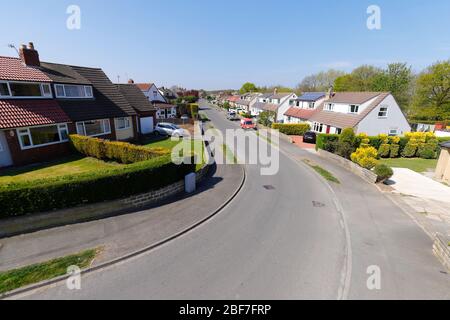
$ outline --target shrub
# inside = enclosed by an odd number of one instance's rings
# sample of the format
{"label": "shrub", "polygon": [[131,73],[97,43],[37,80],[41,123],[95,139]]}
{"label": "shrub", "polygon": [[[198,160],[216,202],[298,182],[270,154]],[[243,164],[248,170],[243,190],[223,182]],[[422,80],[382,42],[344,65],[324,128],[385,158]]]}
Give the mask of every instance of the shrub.
{"label": "shrub", "polygon": [[335,151],[336,151],[337,145],[339,139],[339,135],[335,134],[319,134],[317,135],[316,144],[316,148],[317,150],[320,149],[328,151],[330,151],[325,148],[325,146],[331,144],[329,143],[333,143],[335,147]]}
{"label": "shrub", "polygon": [[390,144],[390,158],[395,158],[399,157],[400,153],[400,145],[396,144],[392,144],[391,146]]}
{"label": "shrub", "polygon": [[278,130],[282,133],[289,135],[297,135],[302,136],[308,131],[311,129],[310,125],[305,123],[303,124],[283,124],[276,123],[272,124],[272,129],[274,129]]}
{"label": "shrub", "polygon": [[127,164],[148,160],[170,153],[170,150],[162,148],[150,148],[134,145],[129,143],[116,141],[112,142],[100,139],[77,135],[70,135],[70,139],[72,147],[81,154],[103,160],[108,160],[115,161],[120,163]]}
{"label": "shrub", "polygon": [[437,157],[437,150],[438,148],[436,144],[434,143],[428,143],[424,144],[421,144],[418,149],[418,155],[420,158],[427,159],[436,159]]}
{"label": "shrub", "polygon": [[390,157],[391,149],[391,145],[389,144],[382,144],[378,150],[378,155],[383,158],[387,158]]}
{"label": "shrub", "polygon": [[337,154],[347,159],[350,159],[351,155],[355,150],[356,149],[355,144],[355,136],[354,132],[352,128],[347,128],[345,129],[344,129],[339,137],[339,141],[337,150]]}
{"label": "shrub", "polygon": [[410,158],[415,157],[416,154],[418,149],[418,144],[414,143],[408,142],[404,148],[403,153],[402,151],[402,156],[406,158]]}
{"label": "shrub", "polygon": [[199,105],[195,103],[191,103],[190,106],[190,113],[192,118],[194,119],[198,119],[199,111]]}
{"label": "shrub", "polygon": [[351,160],[356,163],[362,167],[367,169],[371,169],[376,165],[378,164],[377,158],[378,154],[378,151],[373,147],[365,147],[363,148],[358,148],[355,152],[351,154]]}
{"label": "shrub", "polygon": [[393,172],[392,168],[383,164],[379,164],[374,167],[374,172],[377,176],[377,182],[383,182],[388,179],[392,177],[394,173]]}
{"label": "shrub", "polygon": [[10,217],[71,207],[87,203],[92,203],[122,198],[137,194],[155,190],[180,180],[187,174],[195,171],[195,164],[178,166],[172,163],[170,154],[157,158],[117,168],[103,170],[92,173],[59,177],[54,179],[36,180],[29,182],[0,186],[0,203],[2,203],[2,209],[0,213],[0,218]]}
{"label": "shrub", "polygon": [[380,147],[382,143],[382,142],[379,137],[369,136],[369,142],[370,146],[371,146],[378,150]]}

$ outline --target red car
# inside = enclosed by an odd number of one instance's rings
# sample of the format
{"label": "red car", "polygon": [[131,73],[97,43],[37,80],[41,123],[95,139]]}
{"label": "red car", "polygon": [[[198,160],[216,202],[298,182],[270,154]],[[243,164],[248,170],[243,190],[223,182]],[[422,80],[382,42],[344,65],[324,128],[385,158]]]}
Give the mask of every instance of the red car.
{"label": "red car", "polygon": [[256,129],[256,125],[253,121],[253,120],[249,118],[245,118],[241,120],[241,128],[245,130],[252,130]]}

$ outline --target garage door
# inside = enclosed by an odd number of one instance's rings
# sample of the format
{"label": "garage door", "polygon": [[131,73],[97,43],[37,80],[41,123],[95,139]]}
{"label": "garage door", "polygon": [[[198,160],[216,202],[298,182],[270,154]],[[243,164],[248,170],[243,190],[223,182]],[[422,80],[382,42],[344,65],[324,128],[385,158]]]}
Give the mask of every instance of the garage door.
{"label": "garage door", "polygon": [[140,118],[140,122],[141,132],[143,134],[148,134],[153,132],[154,130],[154,128],[153,117],[143,117],[145,118]]}
{"label": "garage door", "polygon": [[0,167],[4,167],[9,166],[13,164],[8,145],[6,139],[5,134],[4,136],[4,131],[0,131]]}

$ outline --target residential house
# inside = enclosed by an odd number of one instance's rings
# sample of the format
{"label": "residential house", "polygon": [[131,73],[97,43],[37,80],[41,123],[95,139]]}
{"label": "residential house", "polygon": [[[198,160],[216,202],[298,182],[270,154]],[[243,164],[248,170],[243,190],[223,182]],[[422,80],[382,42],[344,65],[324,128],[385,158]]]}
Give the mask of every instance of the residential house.
{"label": "residential house", "polygon": [[239,99],[240,101],[240,96],[236,95],[232,95],[234,96],[229,96],[226,100],[229,104],[231,108],[235,108],[236,107],[236,103]]}
{"label": "residential house", "polygon": [[174,119],[177,115],[177,106],[170,104],[158,89],[154,83],[135,83],[134,80],[130,79],[127,84],[133,84],[137,86],[144,94],[153,105],[156,111],[156,120]]}
{"label": "residential house", "polygon": [[261,93],[248,93],[240,96],[240,100],[239,98],[235,103],[237,109],[240,109],[246,112],[250,112],[251,108],[252,109],[254,104],[258,102],[258,97],[261,96]]}
{"label": "residential house", "polygon": [[136,125],[138,133],[144,135],[152,133],[154,130],[154,125],[156,121],[156,110],[154,106],[137,86],[133,84],[118,84],[117,86],[119,90],[128,102],[133,108],[137,114],[137,118]]}
{"label": "residential house", "polygon": [[318,110],[324,101],[326,96],[326,92],[307,92],[301,96],[296,99],[292,99],[290,103],[290,107],[284,115],[284,123],[290,124],[307,123],[312,124],[309,120]]}
{"label": "residential house", "polygon": [[42,62],[32,42],[28,46],[22,45],[19,51],[20,58],[0,57],[0,167],[15,165],[20,165],[48,160],[69,153],[68,135],[72,133],[115,140],[129,140],[135,138],[135,128],[132,123],[136,113],[101,69],[80,67]]}
{"label": "residential house", "polygon": [[450,183],[450,141],[446,141],[448,142],[445,142],[440,145],[442,150],[440,156],[436,170],[436,179],[437,179],[444,182],[448,184]]}
{"label": "residential house", "polygon": [[251,111],[252,115],[257,116],[264,111],[271,111],[276,113],[274,121],[277,122],[284,122],[284,115],[290,107],[291,101],[296,99],[297,95],[294,93],[278,93],[275,89],[275,92],[271,94],[264,94],[259,96],[257,102],[252,106]]}
{"label": "residential house", "polygon": [[178,95],[172,90],[168,88],[162,87],[158,89],[160,90],[159,91],[163,97],[164,97],[166,101],[170,101],[174,100],[178,98]]}
{"label": "residential house", "polygon": [[312,124],[313,131],[320,133],[339,133],[345,128],[354,128],[356,133],[365,133],[369,135],[387,134],[393,136],[402,135],[406,132],[411,131],[411,127],[392,94],[388,92],[346,92],[334,93],[330,90],[327,94],[325,100],[319,107],[316,113],[311,116],[309,120]]}

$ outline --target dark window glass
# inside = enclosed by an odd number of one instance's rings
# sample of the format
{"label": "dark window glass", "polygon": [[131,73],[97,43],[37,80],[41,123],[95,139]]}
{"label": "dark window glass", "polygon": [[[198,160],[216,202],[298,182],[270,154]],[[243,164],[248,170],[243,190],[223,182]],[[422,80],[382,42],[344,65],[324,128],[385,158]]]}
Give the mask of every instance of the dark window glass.
{"label": "dark window glass", "polygon": [[10,87],[12,95],[13,96],[22,97],[26,97],[41,96],[41,92],[40,85],[38,84],[18,83],[10,83]]}
{"label": "dark window glass", "polygon": [[31,128],[30,131],[33,143],[33,145],[38,145],[56,142],[59,142],[60,140],[57,126],[46,126],[48,127],[43,127]]}
{"label": "dark window glass", "polygon": [[11,95],[9,93],[8,87],[6,83],[0,83],[0,96],[7,96]]}

